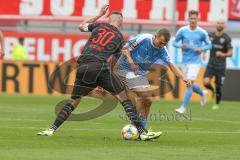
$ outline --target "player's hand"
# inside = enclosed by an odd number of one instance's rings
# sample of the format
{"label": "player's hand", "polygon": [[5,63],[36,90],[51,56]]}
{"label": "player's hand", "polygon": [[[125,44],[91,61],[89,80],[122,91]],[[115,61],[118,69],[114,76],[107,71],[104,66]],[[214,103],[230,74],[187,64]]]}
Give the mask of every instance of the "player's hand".
{"label": "player's hand", "polygon": [[134,73],[137,74],[138,74],[140,70],[138,65],[134,64],[131,64],[131,68]]}
{"label": "player's hand", "polygon": [[95,91],[96,91],[97,94],[104,94],[105,92],[105,90],[104,89],[100,87],[96,87]]}
{"label": "player's hand", "polygon": [[184,81],[187,86],[188,87],[192,87],[192,81],[188,79],[184,78],[182,80]]}
{"label": "player's hand", "polygon": [[107,12],[109,8],[109,4],[104,4],[106,5],[103,5],[100,11],[99,16],[104,16]]}
{"label": "player's hand", "polygon": [[216,57],[222,58],[226,56],[220,51],[216,51]]}
{"label": "player's hand", "polygon": [[196,48],[194,51],[198,53],[201,53],[202,51],[202,49],[200,48]]}
{"label": "player's hand", "polygon": [[182,46],[181,44],[181,49],[183,49],[187,48],[187,47],[184,43]]}

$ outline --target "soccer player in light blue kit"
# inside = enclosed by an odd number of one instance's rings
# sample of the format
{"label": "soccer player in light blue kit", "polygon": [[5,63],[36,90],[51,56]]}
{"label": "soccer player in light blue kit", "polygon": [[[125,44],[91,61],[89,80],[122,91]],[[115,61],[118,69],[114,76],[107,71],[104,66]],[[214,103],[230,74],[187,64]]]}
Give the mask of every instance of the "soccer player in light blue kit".
{"label": "soccer player in light blue kit", "polygon": [[191,81],[186,79],[180,70],[171,62],[166,45],[170,39],[171,35],[167,29],[160,29],[155,35],[149,34],[140,34],[134,37],[126,43],[123,49],[123,53],[118,61],[118,68],[117,73],[122,82],[124,83],[127,89],[133,91],[137,95],[137,99],[141,102],[141,106],[136,106],[141,116],[142,125],[146,126],[152,100],[152,93],[150,87],[149,82],[146,76],[146,72],[152,64],[160,64],[168,66],[173,73],[180,78],[189,86],[191,85]]}
{"label": "soccer player in light blue kit", "polygon": [[183,65],[182,69],[184,74],[186,78],[192,80],[192,87],[188,87],[186,88],[184,98],[182,104],[180,108],[176,109],[176,112],[181,113],[185,113],[188,106],[193,92],[198,93],[201,97],[201,104],[203,107],[206,103],[207,95],[207,91],[201,89],[198,84],[194,82],[197,76],[200,69],[201,61],[201,53],[207,50],[211,49],[211,43],[208,36],[207,32],[201,28],[197,26],[198,18],[198,12],[193,10],[191,10],[188,15],[189,17],[189,25],[184,27],[180,28],[176,35],[176,37],[174,41],[173,42],[173,46],[182,49],[182,61]]}

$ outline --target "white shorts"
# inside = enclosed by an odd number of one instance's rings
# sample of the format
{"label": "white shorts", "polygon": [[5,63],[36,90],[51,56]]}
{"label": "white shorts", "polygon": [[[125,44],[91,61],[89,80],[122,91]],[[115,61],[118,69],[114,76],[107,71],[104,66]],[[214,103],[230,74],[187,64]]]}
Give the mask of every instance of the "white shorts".
{"label": "white shorts", "polygon": [[200,69],[200,65],[198,64],[184,64],[183,63],[182,68],[183,73],[187,79],[191,80],[195,80],[197,77]]}
{"label": "white shorts", "polygon": [[117,74],[121,80],[128,89],[143,88],[150,88],[150,85],[148,80],[147,77],[140,75],[135,75],[134,72],[131,72],[122,70],[118,70],[117,73]]}

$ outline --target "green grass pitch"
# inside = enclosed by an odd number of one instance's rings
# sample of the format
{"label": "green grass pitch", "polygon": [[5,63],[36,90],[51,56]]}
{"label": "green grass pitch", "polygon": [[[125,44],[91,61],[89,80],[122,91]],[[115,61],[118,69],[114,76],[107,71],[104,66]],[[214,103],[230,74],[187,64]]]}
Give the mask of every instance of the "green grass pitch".
{"label": "green grass pitch", "polygon": [[[191,112],[185,117],[175,118],[174,109],[179,106],[180,101],[154,101],[152,108],[153,115],[149,124],[153,130],[159,130],[163,131],[163,135],[156,141],[152,142],[128,141],[122,140],[120,132],[122,127],[129,122],[122,118],[124,112],[120,105],[111,112],[99,118],[93,120],[82,122],[67,122],[51,137],[46,137],[36,136],[37,132],[47,127],[51,124],[55,117],[54,110],[54,105],[66,97],[40,96],[20,96],[14,95],[10,96],[4,95],[0,95],[0,159],[3,160],[98,160],[188,160],[240,160],[240,102],[223,102],[219,110],[211,110],[211,103],[206,106],[206,108],[201,108],[199,103],[195,102],[191,102]],[[89,110],[91,106],[99,104],[99,100],[95,100],[90,98],[87,98],[82,101],[81,107],[78,108],[77,112],[83,112]]]}

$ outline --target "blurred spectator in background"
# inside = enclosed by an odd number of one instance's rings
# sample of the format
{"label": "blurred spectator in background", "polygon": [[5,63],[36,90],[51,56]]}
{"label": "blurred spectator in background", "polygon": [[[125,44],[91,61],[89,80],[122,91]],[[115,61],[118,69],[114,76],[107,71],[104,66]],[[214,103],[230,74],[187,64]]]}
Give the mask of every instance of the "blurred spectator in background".
{"label": "blurred spectator in background", "polygon": [[4,55],[4,50],[3,39],[3,35],[1,31],[0,32],[0,57],[3,57]]}
{"label": "blurred spectator in background", "polygon": [[19,43],[17,45],[13,46],[13,50],[12,55],[13,60],[27,60],[27,54],[26,50],[23,45],[24,43],[24,38],[21,37],[17,40],[19,40]]}

